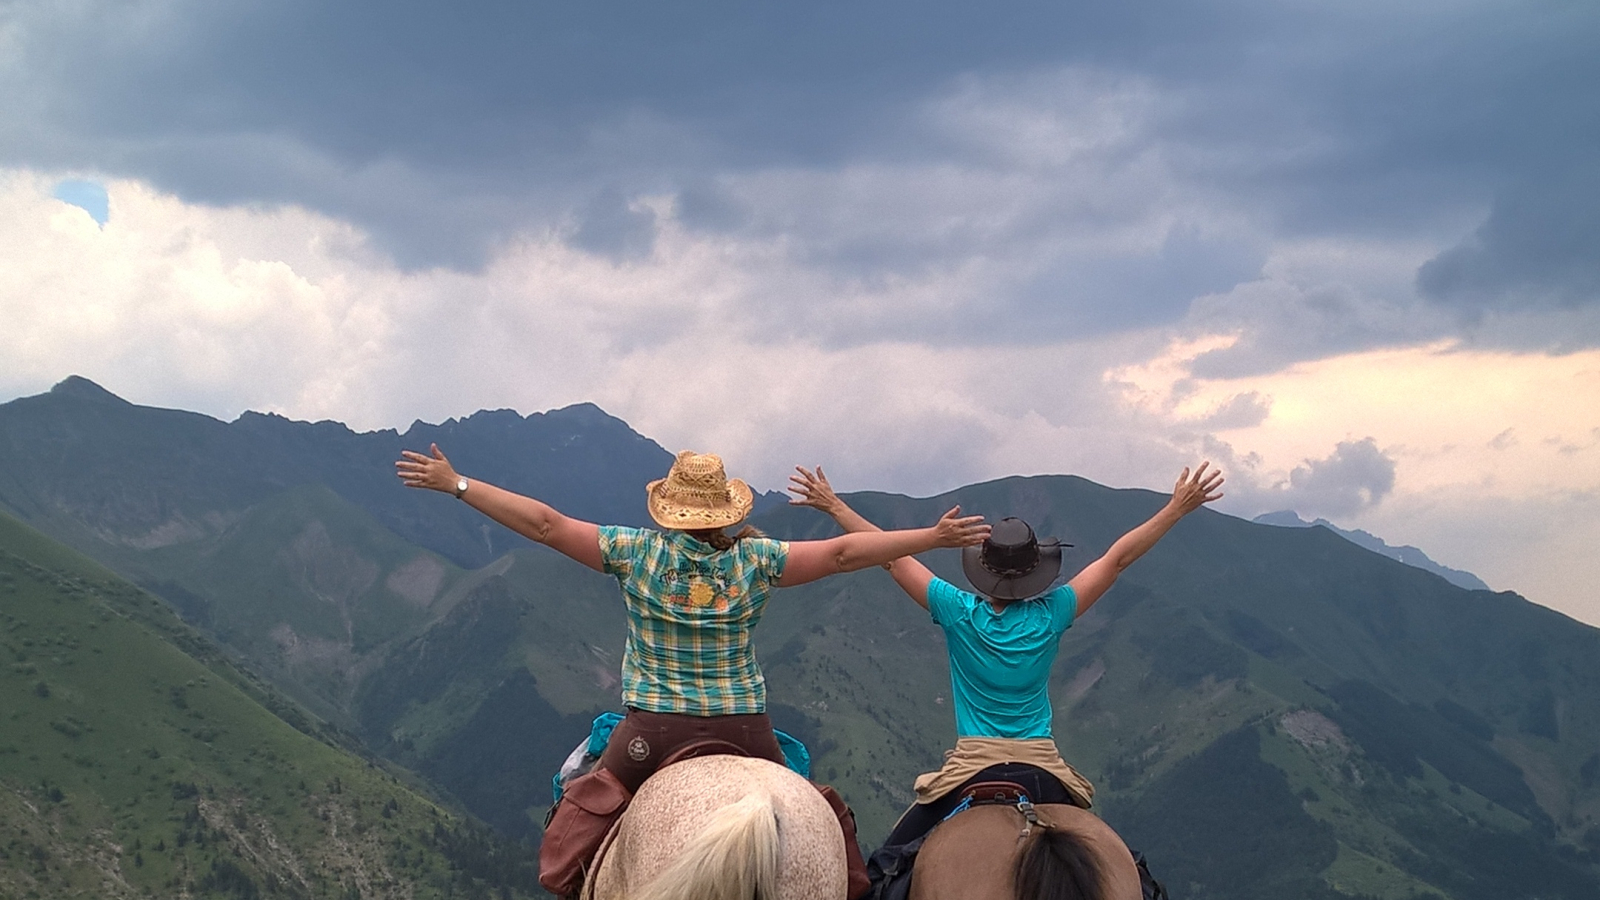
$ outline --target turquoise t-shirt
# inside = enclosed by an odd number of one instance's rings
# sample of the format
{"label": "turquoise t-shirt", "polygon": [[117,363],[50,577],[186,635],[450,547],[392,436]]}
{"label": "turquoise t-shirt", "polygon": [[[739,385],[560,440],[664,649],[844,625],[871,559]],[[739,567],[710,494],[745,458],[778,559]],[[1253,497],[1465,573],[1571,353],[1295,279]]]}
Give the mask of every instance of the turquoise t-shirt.
{"label": "turquoise t-shirt", "polygon": [[947,641],[958,736],[1024,739],[1051,737],[1052,710],[1048,690],[1049,673],[1059,650],[1060,636],[1072,625],[1078,600],[1070,585],[1062,585],[1036,599],[1011,603],[997,614],[987,600],[935,577],[928,586],[927,599],[932,619],[943,628]]}

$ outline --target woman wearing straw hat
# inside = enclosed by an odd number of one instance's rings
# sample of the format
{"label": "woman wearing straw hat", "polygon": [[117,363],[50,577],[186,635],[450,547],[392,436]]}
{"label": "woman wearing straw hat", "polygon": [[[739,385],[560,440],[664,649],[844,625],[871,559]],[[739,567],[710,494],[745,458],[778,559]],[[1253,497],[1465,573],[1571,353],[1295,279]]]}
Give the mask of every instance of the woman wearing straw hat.
{"label": "woman wearing straw hat", "polygon": [[[1184,516],[1221,497],[1222,473],[1203,462],[1196,470],[1183,469],[1168,502],[1156,514],[1115,541],[1107,552],[1060,586],[1050,590],[1060,571],[1064,544],[1054,539],[1039,540],[1025,521],[1009,517],[995,523],[988,539],[963,549],[963,572],[978,593],[967,592],[939,578],[916,559],[897,560],[888,568],[899,587],[931,614],[946,635],[958,739],[941,769],[918,776],[914,786],[916,798],[873,859],[873,880],[880,883],[908,873],[910,859],[900,850],[940,822],[956,806],[963,786],[982,781],[1010,781],[1025,785],[1033,801],[1090,807],[1094,787],[1061,758],[1051,732],[1052,710],[1047,684],[1062,634],[1112,586],[1122,572],[1154,546]],[[811,506],[832,517],[848,533],[866,533],[878,529],[836,495],[820,467],[813,472],[799,466],[791,479],[792,504]],[[880,896],[897,895],[885,887]]]}
{"label": "woman wearing straw hat", "polygon": [[[435,444],[428,455],[404,450],[396,471],[406,486],[448,492],[508,528],[619,580],[626,605],[628,628],[622,666],[623,699],[628,713],[613,733],[595,770],[570,782],[547,828],[541,851],[541,882],[556,895],[572,895],[581,884],[582,869],[630,796],[674,749],[705,739],[727,740],[751,755],[782,763],[783,757],[765,710],[765,686],[749,637],[773,588],[804,584],[832,574],[858,570],[939,547],[962,547],[980,543],[990,532],[979,517],[960,517],[957,506],[930,528],[850,534],[823,541],[769,540],[748,526],[732,537],[722,530],[746,519],[754,497],[744,481],[726,478],[720,457],[686,451],[679,453],[666,477],[647,485],[649,514],[663,530],[598,525],[566,516],[537,500],[459,475]],[[831,788],[819,787],[840,816],[850,868],[850,898],[863,894],[868,886],[849,811]]]}

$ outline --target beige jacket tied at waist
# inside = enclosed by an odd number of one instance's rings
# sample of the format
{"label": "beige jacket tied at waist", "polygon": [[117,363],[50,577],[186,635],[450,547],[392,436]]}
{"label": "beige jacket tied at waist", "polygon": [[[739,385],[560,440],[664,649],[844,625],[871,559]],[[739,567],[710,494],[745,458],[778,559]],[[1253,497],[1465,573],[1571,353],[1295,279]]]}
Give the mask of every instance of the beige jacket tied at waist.
{"label": "beige jacket tied at waist", "polygon": [[990,766],[1009,763],[1020,763],[1034,766],[1055,775],[1072,792],[1077,806],[1088,809],[1091,805],[1095,787],[1062,758],[1053,740],[1049,738],[1027,739],[1013,739],[974,737],[960,737],[952,750],[946,751],[944,764],[939,770],[919,775],[914,784],[917,804],[930,803],[945,795]]}

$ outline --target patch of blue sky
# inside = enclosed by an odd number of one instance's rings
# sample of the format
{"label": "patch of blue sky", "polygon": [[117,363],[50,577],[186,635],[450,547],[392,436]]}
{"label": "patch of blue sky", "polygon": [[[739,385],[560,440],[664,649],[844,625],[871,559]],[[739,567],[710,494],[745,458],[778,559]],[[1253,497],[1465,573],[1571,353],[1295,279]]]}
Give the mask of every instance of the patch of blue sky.
{"label": "patch of blue sky", "polygon": [[98,182],[86,180],[65,180],[56,185],[52,193],[54,198],[83,209],[101,226],[105,226],[109,216],[109,199],[105,187]]}

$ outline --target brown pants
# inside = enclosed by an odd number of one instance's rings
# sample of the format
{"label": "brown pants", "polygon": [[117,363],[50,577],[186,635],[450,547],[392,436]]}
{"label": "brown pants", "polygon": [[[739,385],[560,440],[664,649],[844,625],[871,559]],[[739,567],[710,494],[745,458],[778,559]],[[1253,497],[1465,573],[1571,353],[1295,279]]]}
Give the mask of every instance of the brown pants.
{"label": "brown pants", "polygon": [[[631,710],[614,730],[595,770],[573,781],[553,811],[541,844],[540,883],[557,896],[576,895],[595,852],[612,824],[626,808],[626,800],[617,794],[620,789],[629,799],[664,759],[683,746],[709,739],[727,741],[753,757],[785,764],[767,714],[757,714],[702,717]],[[838,818],[843,833],[849,878],[848,898],[856,900],[871,887],[856,836],[854,815],[832,787],[815,785]]]}

